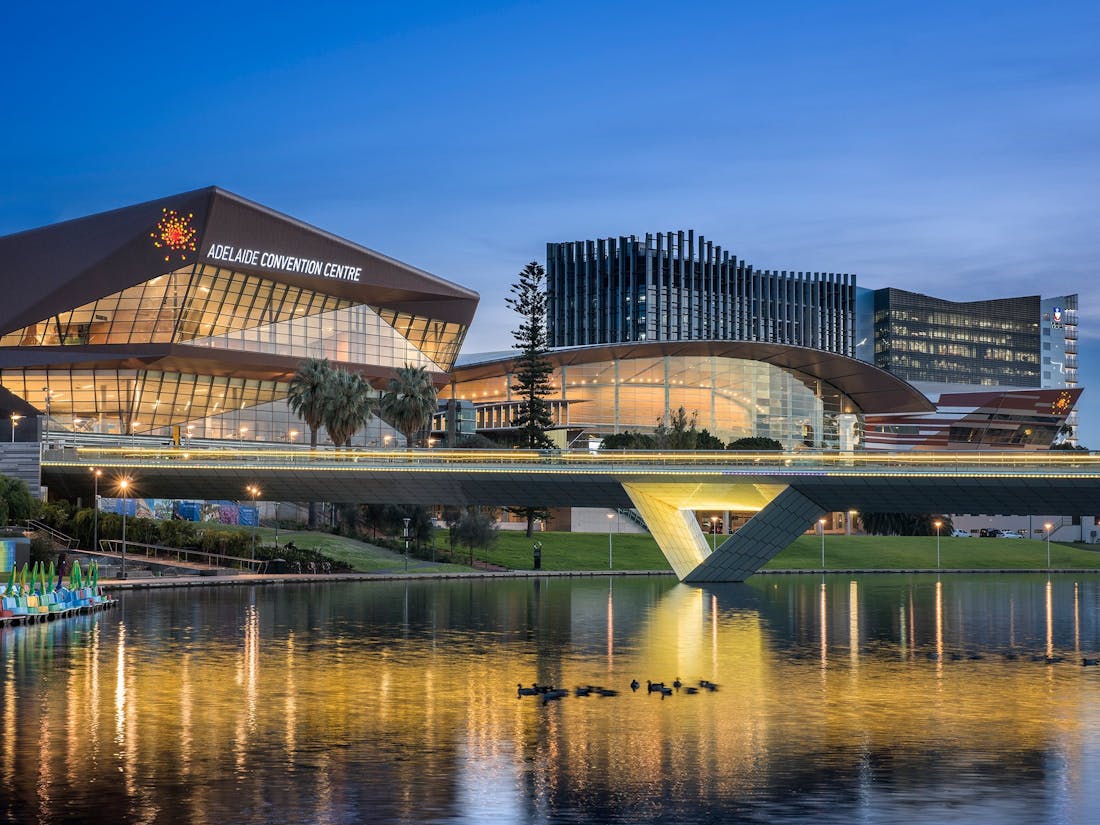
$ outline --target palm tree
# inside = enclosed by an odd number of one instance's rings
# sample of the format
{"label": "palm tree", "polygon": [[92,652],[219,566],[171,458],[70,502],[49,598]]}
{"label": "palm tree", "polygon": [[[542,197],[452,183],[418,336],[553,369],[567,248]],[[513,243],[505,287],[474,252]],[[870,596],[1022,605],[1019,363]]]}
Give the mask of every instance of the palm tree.
{"label": "palm tree", "polygon": [[[290,408],[310,429],[310,449],[316,449],[318,440],[318,431],[324,423],[324,416],[331,387],[333,371],[327,359],[309,358],[300,364],[290,381],[287,400]],[[308,524],[311,529],[315,528],[317,520],[316,503],[311,501],[309,505]]]}
{"label": "palm tree", "polygon": [[317,446],[318,430],[325,424],[324,417],[334,372],[327,359],[310,358],[300,363],[289,384],[288,403],[292,411],[310,428],[310,445],[314,450]]}
{"label": "palm tree", "polygon": [[372,389],[367,381],[357,374],[340,369],[333,373],[324,410],[324,425],[336,446],[348,446],[352,438],[370,419],[373,405]]}
{"label": "palm tree", "polygon": [[424,366],[413,367],[410,363],[405,366],[397,369],[381,398],[380,409],[381,416],[396,429],[405,435],[408,447],[414,446],[416,433],[429,424],[437,408],[436,391]]}

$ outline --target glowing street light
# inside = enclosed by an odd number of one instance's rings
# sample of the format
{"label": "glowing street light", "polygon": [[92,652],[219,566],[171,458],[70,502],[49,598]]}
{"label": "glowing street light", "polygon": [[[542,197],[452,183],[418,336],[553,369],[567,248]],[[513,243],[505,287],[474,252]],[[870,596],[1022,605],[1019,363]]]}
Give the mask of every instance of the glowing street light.
{"label": "glowing street light", "polygon": [[615,516],[614,512],[607,513],[608,523],[609,549],[609,570],[613,569],[613,548],[612,527]]}
{"label": "glowing street light", "polygon": [[936,530],[936,563],[937,569],[940,569],[940,532],[943,522],[937,519],[933,522]]}
{"label": "glowing street light", "polygon": [[127,514],[127,501],[131,482],[129,478],[124,477],[118,481],[118,487],[122,495],[123,500],[122,527],[121,564],[120,578],[124,580],[127,578],[126,573],[126,536]]}
{"label": "glowing street light", "polygon": [[93,550],[97,552],[99,548],[98,541],[98,518],[99,504],[98,483],[99,479],[102,475],[102,470],[98,468],[89,468],[93,474],[94,486],[94,508],[93,521],[94,525],[93,530]]}
{"label": "glowing street light", "polygon": [[718,516],[711,516],[710,519],[711,524],[712,542],[712,552],[716,551],[715,550],[715,539],[716,527],[718,520]]}
{"label": "glowing street light", "polygon": [[1045,522],[1044,525],[1044,529],[1046,533],[1047,566],[1048,573],[1051,567],[1050,548],[1050,538],[1053,525],[1049,522]]}
{"label": "glowing street light", "polygon": [[256,502],[258,497],[261,492],[260,488],[256,485],[249,485],[245,488],[253,500],[252,529],[252,537],[251,560],[255,562],[256,538],[256,530],[258,519],[258,511],[256,507]]}
{"label": "glowing street light", "polygon": [[825,531],[826,519],[821,517],[818,522],[820,528],[821,538],[821,563],[823,574],[825,570]]}
{"label": "glowing street light", "polygon": [[297,430],[292,429],[288,431],[288,439],[291,444],[295,443],[295,440],[299,434]]}
{"label": "glowing street light", "polygon": [[10,416],[11,426],[11,443],[14,443],[15,439],[15,429],[19,420],[24,417],[14,412],[12,412]]}

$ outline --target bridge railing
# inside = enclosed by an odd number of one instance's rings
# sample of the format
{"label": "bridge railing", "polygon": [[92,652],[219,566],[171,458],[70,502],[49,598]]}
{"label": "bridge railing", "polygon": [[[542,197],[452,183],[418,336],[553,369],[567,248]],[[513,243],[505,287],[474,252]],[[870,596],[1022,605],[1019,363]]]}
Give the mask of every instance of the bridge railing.
{"label": "bridge railing", "polygon": [[527,450],[369,449],[339,449],[296,450],[261,448],[209,448],[73,446],[45,451],[44,463],[116,466],[166,462],[185,463],[193,467],[248,464],[270,468],[333,465],[350,465],[447,467],[452,466],[502,467],[518,465],[534,465],[600,469],[664,466],[731,469],[776,468],[793,471],[831,471],[858,472],[862,470],[899,469],[954,472],[962,470],[1055,470],[1100,472],[1100,454],[1080,451],[996,452],[910,452],[890,453],[875,451],[830,452],[812,451],[768,452],[703,451]]}

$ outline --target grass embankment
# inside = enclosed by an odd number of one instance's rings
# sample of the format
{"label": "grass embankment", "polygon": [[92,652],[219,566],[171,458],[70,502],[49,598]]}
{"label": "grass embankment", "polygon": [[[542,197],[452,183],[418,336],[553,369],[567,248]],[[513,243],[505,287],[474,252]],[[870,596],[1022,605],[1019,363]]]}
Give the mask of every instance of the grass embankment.
{"label": "grass embankment", "polygon": [[[280,529],[278,533],[278,544],[282,546],[291,541],[299,548],[315,550],[334,560],[346,563],[356,572],[402,572],[404,568],[404,555],[359,540],[322,531],[300,531]],[[468,570],[464,566],[444,564],[434,564],[409,556],[409,572],[437,572],[451,570]],[[264,545],[276,544],[275,529],[260,527],[256,529],[257,543]],[[234,525],[204,524],[203,529],[246,531],[251,529]]]}
{"label": "grass embankment", "polygon": [[[474,549],[476,560],[514,570],[533,570],[532,542],[542,542],[542,569],[550,571],[595,571],[608,569],[608,534],[542,532],[529,539],[520,531],[500,531],[492,549]],[[936,569],[936,537],[851,536],[825,535],[826,570]],[[941,569],[1044,569],[1046,565],[1046,543],[1040,540],[959,538],[941,537]],[[403,555],[358,540],[323,532],[279,530],[279,544],[293,541],[298,547],[314,549],[361,572],[396,572],[404,569]],[[621,533],[612,537],[615,570],[671,570],[651,535]],[[804,535],[766,564],[764,570],[821,569],[821,542],[818,536]],[[1100,552],[1085,547],[1051,542],[1051,567],[1062,569],[1100,569]],[[409,572],[471,569],[462,565],[436,565],[410,557]],[[274,544],[273,528],[257,528],[257,540],[264,544]],[[438,530],[435,544],[441,551],[449,546],[447,530]],[[468,549],[456,548],[457,558],[468,558]],[[244,529],[237,527],[216,525],[215,529]]]}
{"label": "grass embankment", "polygon": [[[533,570],[533,544],[536,540],[542,544],[542,569],[550,571],[589,570],[608,570],[608,534],[552,532],[536,533],[528,539],[523,531],[502,530],[497,533],[497,540],[489,550],[475,548],[474,555],[475,559],[515,570]],[[669,570],[668,563],[650,534],[613,534],[614,570]],[[438,547],[449,547],[448,531],[438,530],[436,541]],[[456,558],[469,557],[469,550],[459,546],[456,550]]]}
{"label": "grass embankment", "polygon": [[[533,570],[532,541],[542,542],[542,570],[604,570],[608,568],[608,539],[606,534],[588,534],[553,532],[538,533],[530,540],[521,532],[501,531],[493,549],[475,551],[475,558],[512,569]],[[902,537],[825,535],[826,569],[936,569],[936,537]],[[941,568],[946,569],[1044,569],[1046,565],[1046,545],[1044,541],[940,537]],[[618,570],[669,570],[669,565],[649,534],[614,534],[613,539],[614,568]],[[818,536],[804,535],[765,565],[765,569],[821,569],[821,542]],[[1059,544],[1051,542],[1051,566],[1064,569],[1100,569],[1100,552],[1078,546]],[[447,536],[444,530],[437,538],[437,545],[443,546]]]}

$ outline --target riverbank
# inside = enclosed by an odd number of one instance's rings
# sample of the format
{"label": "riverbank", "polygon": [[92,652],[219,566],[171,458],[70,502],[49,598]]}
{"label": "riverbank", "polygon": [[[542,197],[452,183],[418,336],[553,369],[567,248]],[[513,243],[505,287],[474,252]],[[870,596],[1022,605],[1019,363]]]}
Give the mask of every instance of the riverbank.
{"label": "riverbank", "polygon": [[[621,570],[555,571],[529,571],[515,570],[501,571],[472,570],[431,573],[335,574],[245,574],[219,577],[195,576],[154,577],[102,581],[103,590],[113,592],[157,589],[224,586],[283,586],[291,584],[320,584],[340,582],[375,582],[472,579],[561,579],[615,577],[672,577],[671,570],[631,571]],[[819,569],[761,569],[753,577],[770,576],[820,575],[915,575],[936,576],[987,574],[1064,575],[1070,574],[1100,575],[1100,569],[1062,568],[1004,568],[936,569],[915,568],[909,569],[859,568],[823,570]]]}

